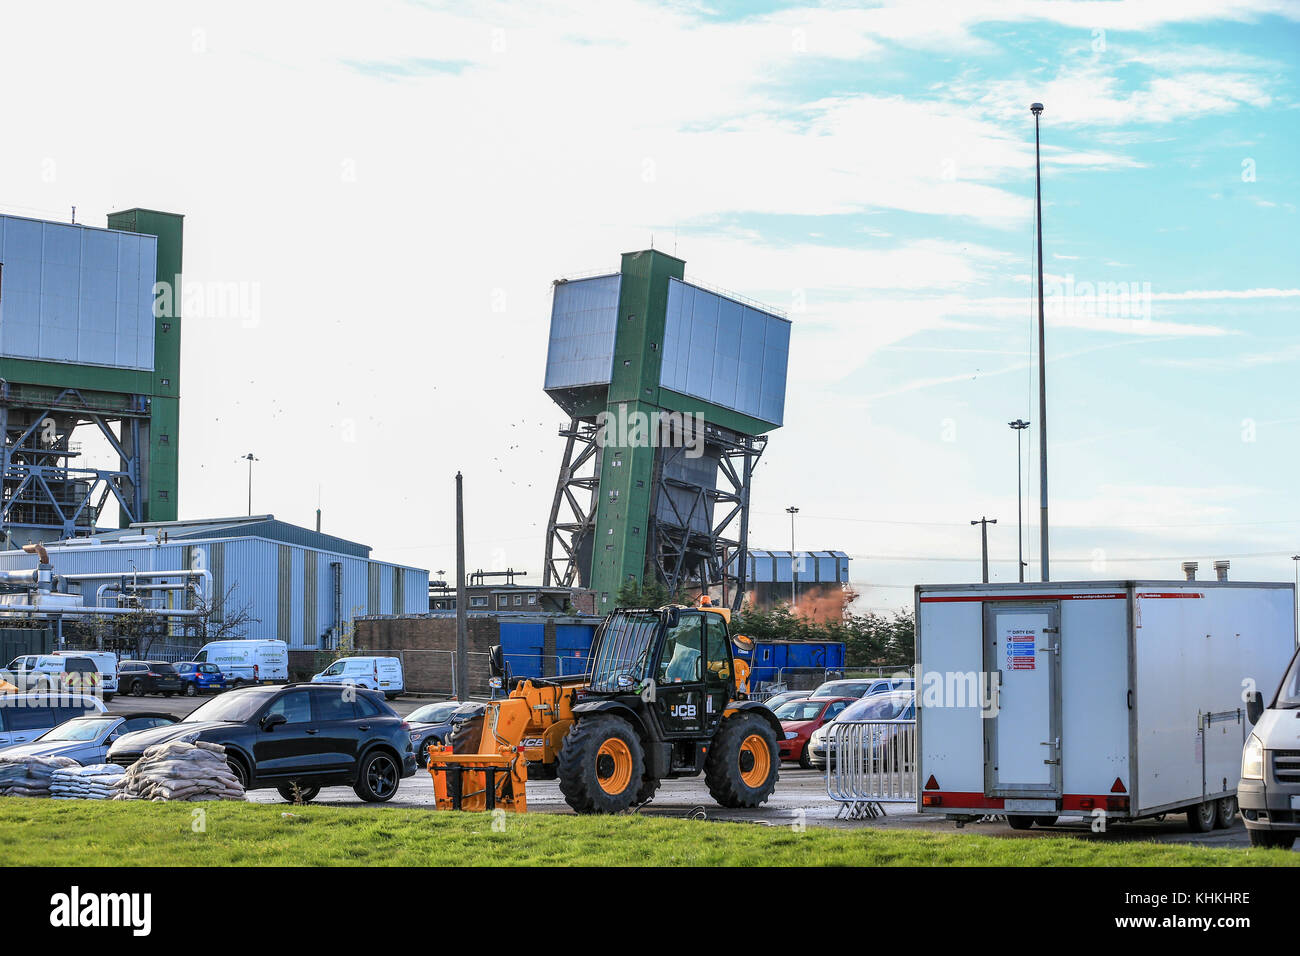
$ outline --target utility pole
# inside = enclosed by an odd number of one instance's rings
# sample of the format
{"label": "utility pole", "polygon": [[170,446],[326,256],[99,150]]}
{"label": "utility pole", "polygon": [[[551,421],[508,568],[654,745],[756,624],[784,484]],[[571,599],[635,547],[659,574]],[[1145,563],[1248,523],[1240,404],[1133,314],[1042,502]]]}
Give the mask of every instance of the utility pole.
{"label": "utility pole", "polygon": [[469,687],[467,609],[465,570],[463,497],[463,475],[458,471],[455,478],[456,494],[456,568],[457,578],[456,601],[456,654],[453,690],[458,700],[465,701],[469,700]]}
{"label": "utility pole", "polygon": [[971,525],[981,524],[982,554],[982,575],[984,583],[989,583],[989,565],[988,550],[987,527],[990,524],[997,524],[997,519],[989,519],[983,517],[980,519],[970,521]]}
{"label": "utility pole", "polygon": [[1292,556],[1293,563],[1295,567],[1296,579],[1296,585],[1293,594],[1293,602],[1295,614],[1297,621],[1297,634],[1300,635],[1300,553]]}
{"label": "utility pole", "polygon": [[1023,556],[1023,518],[1021,462],[1022,464],[1021,433],[1030,426],[1030,422],[1018,419],[1007,424],[1016,432],[1017,442],[1017,511],[1018,533],[1018,576],[1019,582],[1024,583],[1025,564]]}
{"label": "utility pole", "polygon": [[794,506],[790,506],[785,511],[791,515],[791,572],[792,576],[791,587],[791,607],[792,613],[796,606],[796,576],[795,535],[795,515],[799,512],[799,508]]}
{"label": "utility pole", "polygon": [[252,468],[253,462],[260,460],[253,455],[254,454],[250,452],[241,458],[248,461],[248,515],[251,516],[252,512],[251,504],[252,496]]}
{"label": "utility pole", "polygon": [[1044,108],[1042,103],[1035,103],[1030,106],[1035,119],[1036,216],[1037,221],[1038,325],[1039,377],[1040,475],[1040,555],[1041,581],[1050,581],[1049,554],[1047,429],[1045,370],[1045,351],[1042,214],[1040,149],[1039,142],[1039,118]]}

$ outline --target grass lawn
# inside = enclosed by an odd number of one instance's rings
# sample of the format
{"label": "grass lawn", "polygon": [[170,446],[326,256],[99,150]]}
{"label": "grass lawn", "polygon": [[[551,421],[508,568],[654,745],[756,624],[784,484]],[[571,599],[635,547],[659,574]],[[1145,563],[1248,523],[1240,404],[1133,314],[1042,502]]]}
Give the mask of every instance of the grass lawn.
{"label": "grass lawn", "polygon": [[[389,865],[412,866],[469,865],[847,865],[1186,866],[1295,865],[1300,855],[1277,850],[1203,848],[1168,844],[1098,842],[1082,838],[997,838],[955,833],[809,829],[639,817],[578,817],[547,814],[505,815],[503,832],[493,832],[491,816],[408,809],[347,808],[229,803],[151,803],[4,798],[0,800],[0,831],[8,835],[6,863],[36,865],[256,866],[261,865]],[[203,809],[205,830],[194,831],[194,812]]]}

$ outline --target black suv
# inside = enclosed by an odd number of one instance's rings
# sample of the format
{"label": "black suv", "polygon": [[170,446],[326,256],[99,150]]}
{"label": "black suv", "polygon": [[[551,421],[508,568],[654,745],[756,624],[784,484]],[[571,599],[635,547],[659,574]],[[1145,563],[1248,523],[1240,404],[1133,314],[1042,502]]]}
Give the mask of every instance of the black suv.
{"label": "black suv", "polygon": [[175,740],[201,740],[224,745],[230,767],[247,790],[274,788],[288,801],[311,800],[323,786],[349,785],[363,801],[380,802],[393,798],[401,779],[416,773],[416,761],[409,735],[409,725],[388,706],[381,693],[348,685],[294,684],[277,686],[252,686],[234,689],[199,706],[178,724],[126,734],[110,747],[106,760],[126,767],[135,762],[151,746]]}
{"label": "black suv", "polygon": [[138,697],[147,694],[159,694],[169,697],[181,691],[183,684],[179,673],[172,663],[157,661],[121,661],[118,665],[119,692]]}

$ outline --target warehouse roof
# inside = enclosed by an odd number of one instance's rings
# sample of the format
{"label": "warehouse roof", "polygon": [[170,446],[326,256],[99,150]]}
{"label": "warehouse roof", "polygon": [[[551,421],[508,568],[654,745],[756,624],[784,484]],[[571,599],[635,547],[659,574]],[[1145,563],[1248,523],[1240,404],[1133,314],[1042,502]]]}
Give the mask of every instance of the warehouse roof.
{"label": "warehouse roof", "polygon": [[106,541],[135,535],[152,534],[161,539],[202,539],[251,536],[368,559],[372,550],[370,546],[281,521],[271,514],[261,515],[132,523],[128,529],[98,532],[97,536]]}

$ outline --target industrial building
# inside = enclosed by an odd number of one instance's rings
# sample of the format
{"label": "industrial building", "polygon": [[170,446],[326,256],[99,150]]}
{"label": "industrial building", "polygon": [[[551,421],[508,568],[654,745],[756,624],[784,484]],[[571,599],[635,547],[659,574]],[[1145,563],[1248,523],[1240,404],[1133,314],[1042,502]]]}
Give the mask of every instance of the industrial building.
{"label": "industrial building", "polygon": [[[108,229],[0,215],[0,430],[4,438],[0,458],[0,536],[7,547],[94,533],[108,499],[115,501],[120,524],[176,519],[179,437],[182,216],[139,208],[108,215]],[[115,462],[90,466],[83,459],[81,435],[90,432],[107,443]]]}
{"label": "industrial building", "polygon": [[725,587],[734,607],[743,600],[744,578],[730,571],[735,554],[745,566],[752,475],[771,431],[783,423],[791,322],[774,310],[684,280],[685,261],[654,249],[624,254],[617,273],[555,281],[544,389],[571,419],[561,432],[565,445],[547,530],[543,584],[594,589],[598,614],[612,610],[625,583],[657,579],[671,590]]}
{"label": "industrial building", "polygon": [[[849,577],[850,557],[843,551],[801,551],[748,549],[744,576],[747,602],[762,610],[770,610],[779,603],[792,604],[802,609],[812,602],[824,603],[826,611],[843,612]],[[824,615],[810,614],[816,618]]]}
{"label": "industrial building", "polygon": [[[311,666],[316,651],[333,649],[358,616],[373,614],[412,614],[427,611],[428,571],[375,561],[368,546],[277,520],[271,515],[191,521],[141,522],[129,528],[46,544],[53,576],[100,574],[80,587],[81,605],[113,607],[139,594],[147,607],[181,609],[203,599],[212,606],[214,625],[243,610],[248,621],[229,637],[280,639],[290,645],[290,663]],[[170,618],[163,656],[178,657],[197,646],[185,617]],[[20,550],[0,553],[0,571],[36,569],[38,556]],[[178,587],[194,572],[202,572],[204,594]],[[138,584],[145,576],[158,584],[149,592]],[[174,578],[157,572],[176,571]]]}

